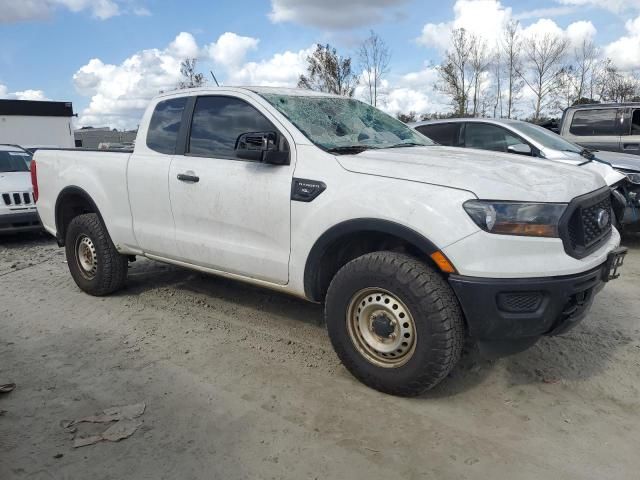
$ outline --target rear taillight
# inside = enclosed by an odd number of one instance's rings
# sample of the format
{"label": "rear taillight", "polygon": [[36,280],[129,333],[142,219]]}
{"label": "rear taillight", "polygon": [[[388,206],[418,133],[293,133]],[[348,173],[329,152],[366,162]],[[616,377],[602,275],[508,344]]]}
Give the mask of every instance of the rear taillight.
{"label": "rear taillight", "polygon": [[31,163],[30,168],[31,179],[33,191],[33,194],[34,202],[37,202],[39,194],[38,187],[37,174],[37,170],[36,161],[32,159]]}

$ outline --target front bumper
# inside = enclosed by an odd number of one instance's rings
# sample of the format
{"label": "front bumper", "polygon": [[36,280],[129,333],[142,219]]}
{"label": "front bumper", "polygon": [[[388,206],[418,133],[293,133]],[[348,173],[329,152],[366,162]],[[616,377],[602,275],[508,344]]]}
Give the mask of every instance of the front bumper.
{"label": "front bumper", "polygon": [[37,212],[33,211],[34,212],[27,212],[13,213],[0,215],[0,234],[9,233],[13,233],[42,230],[42,225]]}
{"label": "front bumper", "polygon": [[617,278],[609,273],[615,261],[626,253],[626,249],[620,248],[611,253],[608,260],[599,266],[583,273],[555,277],[507,279],[470,277],[459,275],[449,275],[449,282],[459,301],[466,318],[469,336],[479,341],[505,343],[520,341],[526,348],[542,335],[557,335],[565,332],[580,322],[587,315],[595,296],[610,278]]}

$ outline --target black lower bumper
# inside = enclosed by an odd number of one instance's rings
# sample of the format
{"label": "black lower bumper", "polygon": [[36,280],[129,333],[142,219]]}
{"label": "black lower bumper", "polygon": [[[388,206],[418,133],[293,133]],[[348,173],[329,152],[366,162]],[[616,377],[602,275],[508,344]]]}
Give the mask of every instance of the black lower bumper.
{"label": "black lower bumper", "polygon": [[0,215],[0,234],[5,233],[13,233],[29,231],[37,231],[43,229],[37,212],[21,212],[19,213],[15,213]]}
{"label": "black lower bumper", "polygon": [[617,276],[617,269],[621,264],[627,249],[622,248],[611,253],[608,260],[599,267],[579,274],[555,277],[518,279],[502,279],[470,277],[455,275],[449,276],[449,282],[456,294],[465,315],[470,336],[476,340],[508,344],[511,341],[519,341],[525,348],[535,342],[540,336],[561,334],[579,323],[589,311],[595,296],[602,288],[605,282]]}

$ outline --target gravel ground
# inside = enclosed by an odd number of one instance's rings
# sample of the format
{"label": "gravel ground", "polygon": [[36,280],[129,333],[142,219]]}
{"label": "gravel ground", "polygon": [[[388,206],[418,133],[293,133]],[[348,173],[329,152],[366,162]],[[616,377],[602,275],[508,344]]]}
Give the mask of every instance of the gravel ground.
{"label": "gravel ground", "polygon": [[[17,382],[15,391],[0,395],[0,479],[190,479],[355,478],[632,479],[640,472],[640,323],[640,238],[628,238],[626,244],[631,247],[622,278],[604,288],[587,320],[563,337],[543,339],[533,349],[512,357],[488,362],[469,352],[448,380],[420,399],[402,399],[380,394],[356,382],[335,358],[323,326],[321,307],[279,294],[145,260],[131,264],[128,289],[107,298],[93,298],[79,291],[68,273],[62,250],[49,238],[40,235],[0,238],[0,383]],[[94,414],[106,408],[145,401],[144,424],[128,439],[74,449],[70,435],[59,425],[63,421]]]}

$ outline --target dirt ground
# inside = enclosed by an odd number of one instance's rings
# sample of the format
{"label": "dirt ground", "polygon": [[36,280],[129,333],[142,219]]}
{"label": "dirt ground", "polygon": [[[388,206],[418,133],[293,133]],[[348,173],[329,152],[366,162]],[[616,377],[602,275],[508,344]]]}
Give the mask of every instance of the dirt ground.
{"label": "dirt ground", "polygon": [[[0,384],[13,381],[18,388],[0,398],[0,457],[0,479],[344,479],[482,478],[503,479],[638,479],[640,468],[640,238],[626,239],[630,248],[622,278],[604,288],[587,320],[563,337],[543,339],[531,351],[492,362],[468,353],[449,379],[421,399],[401,399],[381,394],[357,383],[339,363],[326,336],[320,306],[238,283],[144,260],[131,264],[128,289],[107,298],[93,298],[79,291],[68,273],[62,250],[47,236],[0,237]],[[106,408],[145,401],[143,424],[133,436],[116,443],[104,442],[76,449],[60,422],[93,414]]]}

